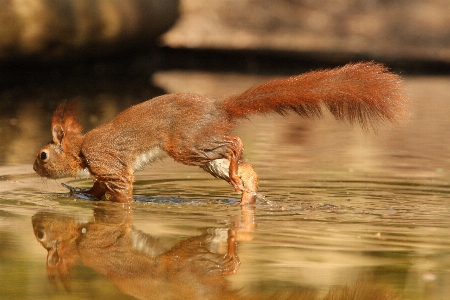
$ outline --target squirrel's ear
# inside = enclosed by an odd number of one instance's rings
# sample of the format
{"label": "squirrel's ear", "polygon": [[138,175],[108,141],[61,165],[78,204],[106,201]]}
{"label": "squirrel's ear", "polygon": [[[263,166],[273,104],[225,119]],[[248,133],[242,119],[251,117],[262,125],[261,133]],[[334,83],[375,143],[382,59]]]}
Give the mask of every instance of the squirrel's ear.
{"label": "squirrel's ear", "polygon": [[[64,136],[81,135],[82,133],[82,129],[81,125],[77,122],[77,101],[75,100],[68,103],[64,102],[58,105],[58,106],[54,113],[52,120],[52,127],[53,141],[57,144],[57,140],[61,141]],[[61,139],[59,139],[55,140],[55,128],[57,133],[62,132]]]}
{"label": "squirrel's ear", "polygon": [[58,264],[60,259],[59,256],[58,252],[57,247],[52,247],[52,248],[48,250],[47,263],[47,268],[50,267],[56,267]]}
{"label": "squirrel's ear", "polygon": [[57,282],[58,276],[57,271],[60,264],[60,259],[57,248],[55,246],[48,250],[47,261],[46,266],[48,279],[52,286],[56,289],[57,287]]}
{"label": "squirrel's ear", "polygon": [[62,141],[64,137],[64,131],[61,125],[57,124],[54,124],[52,128],[52,138],[54,143],[60,145],[62,144]]}

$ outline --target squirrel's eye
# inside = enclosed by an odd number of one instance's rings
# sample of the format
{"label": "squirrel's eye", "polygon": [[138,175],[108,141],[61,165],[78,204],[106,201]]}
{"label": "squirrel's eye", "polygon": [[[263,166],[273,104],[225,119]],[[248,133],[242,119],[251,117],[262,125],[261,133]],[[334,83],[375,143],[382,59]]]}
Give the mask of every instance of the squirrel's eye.
{"label": "squirrel's eye", "polygon": [[45,233],[41,231],[37,231],[36,236],[37,234],[38,239],[42,240],[45,236]]}
{"label": "squirrel's eye", "polygon": [[40,154],[40,159],[42,160],[46,160],[48,157],[48,155],[46,151],[42,151]]}

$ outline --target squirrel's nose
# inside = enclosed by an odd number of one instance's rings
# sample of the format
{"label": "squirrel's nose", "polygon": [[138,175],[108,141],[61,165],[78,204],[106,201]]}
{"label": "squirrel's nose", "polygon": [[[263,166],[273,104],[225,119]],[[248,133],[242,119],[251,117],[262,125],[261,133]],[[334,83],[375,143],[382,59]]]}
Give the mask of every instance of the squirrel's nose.
{"label": "squirrel's nose", "polygon": [[36,161],[33,165],[33,170],[37,173],[42,176],[40,170],[39,166],[37,162]]}

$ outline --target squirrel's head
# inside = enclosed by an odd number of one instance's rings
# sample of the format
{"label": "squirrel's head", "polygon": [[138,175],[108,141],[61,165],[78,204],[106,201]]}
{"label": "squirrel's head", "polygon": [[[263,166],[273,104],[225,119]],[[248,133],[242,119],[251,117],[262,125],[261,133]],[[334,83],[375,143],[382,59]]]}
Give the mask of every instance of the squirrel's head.
{"label": "squirrel's head", "polygon": [[48,252],[46,265],[48,278],[52,285],[57,288],[57,279],[59,278],[65,289],[70,291],[71,270],[76,263],[79,256],[76,242],[81,234],[80,225],[73,217],[58,214],[51,212],[39,212],[32,217],[32,224],[34,233],[37,240]]}
{"label": "squirrel's head", "polygon": [[83,164],[83,160],[80,156],[80,149],[83,138],[82,129],[77,120],[76,102],[72,102],[68,104],[63,103],[59,105],[54,114],[52,120],[52,141],[40,149],[34,164],[33,169],[41,176],[53,179],[75,176],[81,172],[84,168]]}

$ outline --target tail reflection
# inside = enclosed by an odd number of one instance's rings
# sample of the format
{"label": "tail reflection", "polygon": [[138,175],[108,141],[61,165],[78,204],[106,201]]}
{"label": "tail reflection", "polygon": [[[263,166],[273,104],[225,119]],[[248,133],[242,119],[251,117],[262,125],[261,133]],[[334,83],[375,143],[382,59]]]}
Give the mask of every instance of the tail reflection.
{"label": "tail reflection", "polygon": [[58,278],[66,290],[70,290],[71,270],[78,260],[106,277],[125,293],[141,299],[234,299],[235,295],[224,276],[233,274],[238,270],[240,263],[237,253],[237,228],[206,228],[201,235],[189,238],[168,249],[165,242],[132,228],[132,210],[123,208],[117,209],[104,206],[100,202],[94,210],[94,222],[78,222],[74,217],[54,212],[40,212],[31,217],[35,237],[48,252],[47,261],[47,273],[50,281],[56,288]]}

